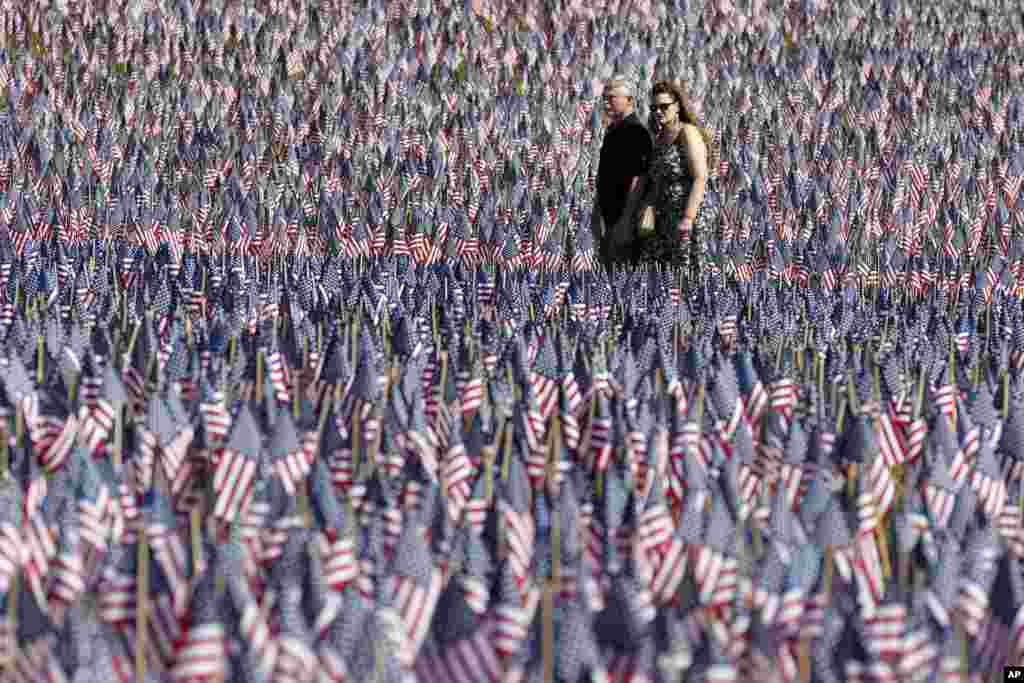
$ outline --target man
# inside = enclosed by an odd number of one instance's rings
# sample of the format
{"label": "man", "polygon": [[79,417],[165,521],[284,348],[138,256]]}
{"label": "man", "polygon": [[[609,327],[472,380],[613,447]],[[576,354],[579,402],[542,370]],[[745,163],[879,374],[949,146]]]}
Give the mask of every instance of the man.
{"label": "man", "polygon": [[601,149],[598,170],[595,205],[592,220],[595,242],[599,248],[602,262],[607,266],[617,261],[628,260],[628,244],[632,235],[631,223],[639,186],[647,171],[653,147],[651,136],[634,111],[635,89],[624,76],[616,76],[606,82],[603,94],[607,123],[607,129]]}

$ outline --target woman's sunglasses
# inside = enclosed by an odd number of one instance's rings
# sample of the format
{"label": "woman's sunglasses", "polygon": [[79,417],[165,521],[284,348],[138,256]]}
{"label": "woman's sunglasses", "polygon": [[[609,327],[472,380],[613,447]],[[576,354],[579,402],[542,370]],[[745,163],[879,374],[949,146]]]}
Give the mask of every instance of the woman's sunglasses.
{"label": "woman's sunglasses", "polygon": [[658,111],[662,112],[666,111],[673,106],[674,106],[675,102],[669,103],[654,103],[653,108]]}

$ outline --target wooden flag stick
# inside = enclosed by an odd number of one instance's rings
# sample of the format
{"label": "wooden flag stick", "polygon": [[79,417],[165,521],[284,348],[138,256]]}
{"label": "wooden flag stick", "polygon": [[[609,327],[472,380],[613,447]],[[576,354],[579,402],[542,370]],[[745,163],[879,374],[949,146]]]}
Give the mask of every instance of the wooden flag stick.
{"label": "wooden flag stick", "polygon": [[798,657],[799,679],[801,683],[810,683],[811,677],[810,642],[808,638],[801,638],[798,643]]}
{"label": "wooden flag stick", "polygon": [[880,516],[877,524],[875,528],[875,534],[878,545],[880,557],[882,563],[883,575],[886,580],[892,578],[892,567],[888,545],[887,522],[886,516]]}
{"label": "wooden flag stick", "polygon": [[39,334],[37,340],[37,360],[36,377],[38,386],[42,386],[44,379],[44,361],[45,343],[43,335]]}
{"label": "wooden flag stick", "polygon": [[855,502],[856,490],[856,482],[859,468],[857,463],[852,462],[847,464],[847,498]]}
{"label": "wooden flag stick", "polygon": [[126,355],[130,356],[133,351],[139,333],[142,326],[141,322],[137,322],[132,332],[127,349],[125,353]]}
{"label": "wooden flag stick", "polygon": [[147,622],[148,614],[149,548],[144,527],[139,530],[137,562],[136,630],[135,657],[135,677],[137,681],[145,681],[146,664],[145,653],[147,643]]}
{"label": "wooden flag stick", "polygon": [[497,450],[496,445],[488,446],[483,449],[484,475],[484,496],[489,506],[493,496],[494,474],[494,467],[497,454]]}
{"label": "wooden flag stick", "polygon": [[[559,455],[561,439],[560,432],[560,419],[556,413],[553,417],[552,426],[550,432],[548,467],[548,483],[550,491],[556,492],[558,488],[557,481],[558,474],[557,469],[557,462]],[[559,520],[560,514],[552,514],[552,521],[551,552],[552,556],[551,571],[551,578],[557,584],[560,579],[560,537],[561,533]]]}
{"label": "wooden flag stick", "polygon": [[202,558],[202,525],[200,507],[197,505],[190,510],[190,534],[192,547],[193,563],[193,576],[197,576],[201,573]]}
{"label": "wooden flag stick", "polygon": [[441,370],[439,387],[441,395],[439,399],[441,403],[445,403],[445,397],[448,375],[448,353],[444,351],[439,354],[441,362]]}
{"label": "wooden flag stick", "polygon": [[257,349],[256,362],[255,397],[257,402],[261,402],[263,398],[263,366],[264,362],[262,349]]}
{"label": "wooden flag stick", "polygon": [[436,304],[432,304],[431,308],[432,314],[432,320],[433,336],[435,345],[439,346],[439,327],[438,310]]}
{"label": "wooden flag stick", "polygon": [[701,428],[703,416],[704,408],[705,386],[704,382],[700,382],[697,387],[695,399],[695,421],[698,427]]}
{"label": "wooden flag stick", "polygon": [[556,584],[554,580],[550,580],[545,583],[543,599],[543,605],[542,626],[543,630],[542,641],[543,667],[545,683],[555,683],[554,658],[555,654],[554,643],[554,594],[556,590]]}

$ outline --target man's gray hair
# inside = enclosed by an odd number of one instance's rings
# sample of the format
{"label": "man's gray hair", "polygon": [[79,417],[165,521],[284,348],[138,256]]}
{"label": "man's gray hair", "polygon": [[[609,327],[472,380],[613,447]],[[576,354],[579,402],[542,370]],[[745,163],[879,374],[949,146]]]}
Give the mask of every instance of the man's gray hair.
{"label": "man's gray hair", "polygon": [[622,74],[618,74],[613,76],[606,81],[604,90],[606,94],[617,94],[630,97],[635,97],[635,88],[632,81],[626,76]]}

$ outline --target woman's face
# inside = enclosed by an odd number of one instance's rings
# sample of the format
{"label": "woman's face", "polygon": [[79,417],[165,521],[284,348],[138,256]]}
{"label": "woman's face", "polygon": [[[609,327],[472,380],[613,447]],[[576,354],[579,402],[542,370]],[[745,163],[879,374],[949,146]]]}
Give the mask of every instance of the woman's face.
{"label": "woman's face", "polygon": [[663,127],[675,125],[679,119],[679,106],[675,97],[669,93],[658,93],[654,98],[652,105],[652,110],[658,123]]}

